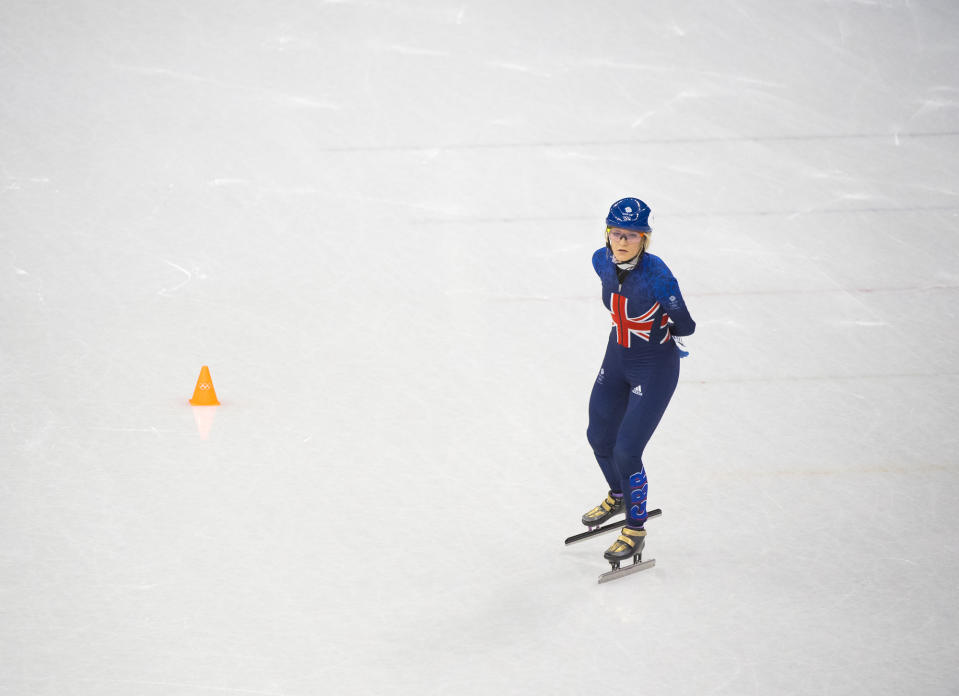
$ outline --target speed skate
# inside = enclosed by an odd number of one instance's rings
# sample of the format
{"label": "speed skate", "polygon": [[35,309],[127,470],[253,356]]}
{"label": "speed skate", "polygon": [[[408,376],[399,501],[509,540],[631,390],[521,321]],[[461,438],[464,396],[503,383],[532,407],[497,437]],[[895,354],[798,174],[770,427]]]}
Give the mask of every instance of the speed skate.
{"label": "speed skate", "polygon": [[[604,583],[654,567],[656,563],[655,559],[643,560],[642,555],[644,547],[644,540],[641,540],[636,553],[632,554],[632,563],[625,565],[622,560],[609,560],[611,570],[600,575],[598,579],[598,583]],[[622,529],[625,525],[625,520],[589,529],[589,530],[567,538],[564,544],[569,545],[609,531]],[[650,510],[647,516],[647,521],[663,515],[661,509]]]}

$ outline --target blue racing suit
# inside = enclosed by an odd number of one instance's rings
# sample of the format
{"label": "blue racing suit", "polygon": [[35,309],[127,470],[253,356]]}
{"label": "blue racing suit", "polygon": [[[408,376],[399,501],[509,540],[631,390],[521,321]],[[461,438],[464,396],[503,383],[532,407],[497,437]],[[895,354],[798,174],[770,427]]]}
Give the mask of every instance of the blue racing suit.
{"label": "blue racing suit", "polygon": [[611,314],[613,322],[604,359],[590,396],[587,438],[611,491],[626,496],[627,525],[641,528],[647,517],[646,505],[648,484],[642,458],[645,447],[660,421],[678,383],[680,351],[672,338],[693,334],[696,326],[684,303],[677,281],[665,263],[657,256],[643,252],[635,268],[624,276],[607,247],[593,253],[592,262],[602,284],[602,301]]}

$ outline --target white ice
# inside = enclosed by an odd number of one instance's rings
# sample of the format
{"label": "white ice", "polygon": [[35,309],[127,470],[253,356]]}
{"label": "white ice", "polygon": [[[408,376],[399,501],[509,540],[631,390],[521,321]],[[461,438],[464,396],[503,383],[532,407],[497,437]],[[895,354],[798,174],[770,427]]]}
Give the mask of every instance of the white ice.
{"label": "white ice", "polygon": [[[953,0],[738,0],[734,2],[358,1],[193,2],[5,0],[0,15],[0,695],[145,696],[372,694],[955,694],[959,688],[959,6]],[[677,275],[698,325],[673,403],[646,453],[651,505],[665,511],[649,528],[654,570],[597,585],[609,536],[567,548],[561,542],[607,491],[585,439],[587,400],[610,326],[590,263],[609,203],[628,194],[646,199],[656,213],[653,247]],[[195,412],[187,403],[202,365],[209,365],[222,406]]]}

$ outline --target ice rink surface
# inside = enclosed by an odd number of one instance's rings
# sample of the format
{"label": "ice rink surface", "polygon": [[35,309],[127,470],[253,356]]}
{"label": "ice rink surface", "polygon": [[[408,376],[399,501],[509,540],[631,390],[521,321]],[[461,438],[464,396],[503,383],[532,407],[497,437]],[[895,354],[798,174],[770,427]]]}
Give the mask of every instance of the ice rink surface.
{"label": "ice rink surface", "polygon": [[[655,2],[60,2],[5,0],[0,18],[0,694],[22,696],[417,694],[955,694],[959,688],[959,323],[959,5],[951,0]],[[671,265],[698,324],[673,402],[645,454],[651,505],[665,512],[649,525],[650,571],[598,586],[610,535],[564,549],[562,540],[607,490],[585,439],[587,401],[610,324],[590,262],[611,201],[639,195],[655,210],[654,252]],[[201,366],[209,364],[222,406],[195,411],[187,404]]]}

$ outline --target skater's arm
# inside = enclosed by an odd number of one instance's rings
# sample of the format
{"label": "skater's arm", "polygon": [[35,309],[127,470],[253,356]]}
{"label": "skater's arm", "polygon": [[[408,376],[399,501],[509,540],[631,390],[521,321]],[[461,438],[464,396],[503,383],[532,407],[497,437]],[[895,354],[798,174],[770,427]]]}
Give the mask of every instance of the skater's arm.
{"label": "skater's arm", "polygon": [[689,312],[682,297],[678,283],[674,277],[670,277],[665,284],[664,290],[659,299],[672,324],[670,328],[672,335],[679,337],[688,336],[694,333],[696,325]]}

